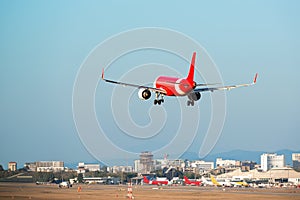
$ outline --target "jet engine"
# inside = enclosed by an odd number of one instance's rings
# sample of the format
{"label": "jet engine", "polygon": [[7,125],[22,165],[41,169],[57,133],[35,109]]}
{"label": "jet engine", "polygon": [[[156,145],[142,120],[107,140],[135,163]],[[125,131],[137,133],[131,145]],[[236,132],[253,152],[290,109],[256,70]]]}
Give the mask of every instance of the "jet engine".
{"label": "jet engine", "polygon": [[138,97],[142,100],[146,100],[150,98],[151,97],[151,93],[149,89],[145,89],[141,88],[138,93]]}
{"label": "jet engine", "polygon": [[193,101],[198,101],[201,97],[201,96],[200,92],[193,92],[195,93],[190,93],[188,96],[189,99]]}

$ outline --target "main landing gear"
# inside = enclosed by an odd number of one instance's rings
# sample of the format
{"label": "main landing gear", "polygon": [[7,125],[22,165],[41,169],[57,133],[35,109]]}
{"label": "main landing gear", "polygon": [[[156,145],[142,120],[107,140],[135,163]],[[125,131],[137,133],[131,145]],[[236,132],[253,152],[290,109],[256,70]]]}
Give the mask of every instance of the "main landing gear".
{"label": "main landing gear", "polygon": [[154,101],[154,105],[159,104],[157,105],[162,105],[160,104],[164,102],[163,95],[160,93],[156,92],[156,97]]}
{"label": "main landing gear", "polygon": [[188,93],[188,97],[187,106],[194,106],[194,102],[199,100],[201,98],[201,94],[198,92],[193,92],[189,94]]}
{"label": "main landing gear", "polygon": [[189,105],[194,106],[194,101],[192,100],[187,100],[187,106],[191,106]]}

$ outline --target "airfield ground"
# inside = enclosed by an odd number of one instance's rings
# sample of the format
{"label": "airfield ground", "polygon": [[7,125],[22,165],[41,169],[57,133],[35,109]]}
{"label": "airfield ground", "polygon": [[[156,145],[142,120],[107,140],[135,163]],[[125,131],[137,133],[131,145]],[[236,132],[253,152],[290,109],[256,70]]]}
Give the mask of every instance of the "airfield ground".
{"label": "airfield ground", "polygon": [[[292,188],[273,188],[269,189],[265,188],[225,188],[181,186],[167,186],[159,188],[154,186],[133,186],[133,191],[134,199],[147,200],[161,199],[168,200],[189,200],[208,199],[212,200],[221,199],[253,199],[257,200],[268,199],[276,200],[289,199],[300,199],[300,189]],[[60,188],[56,185],[36,185],[32,183],[0,183],[0,199],[47,199],[51,200],[68,199],[96,199],[100,200],[119,199],[126,199],[127,191],[127,186],[97,185],[80,185],[82,191],[78,192],[78,184],[70,188]]]}

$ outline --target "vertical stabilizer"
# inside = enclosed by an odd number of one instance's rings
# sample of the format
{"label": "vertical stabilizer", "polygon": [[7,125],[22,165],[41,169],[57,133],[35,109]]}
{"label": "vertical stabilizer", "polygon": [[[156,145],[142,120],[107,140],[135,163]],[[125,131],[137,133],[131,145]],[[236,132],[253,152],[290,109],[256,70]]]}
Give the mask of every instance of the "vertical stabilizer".
{"label": "vertical stabilizer", "polygon": [[212,176],[211,175],[211,180],[214,185],[219,186],[220,186],[220,183]]}
{"label": "vertical stabilizer", "polygon": [[187,77],[188,82],[191,84],[195,83],[194,82],[194,69],[196,56],[196,52],[194,52],[192,58],[190,66],[189,73]]}
{"label": "vertical stabilizer", "polygon": [[149,184],[149,181],[147,177],[145,175],[143,178],[143,182]]}
{"label": "vertical stabilizer", "polygon": [[184,179],[186,184],[190,184],[191,183],[189,179],[185,176],[184,175]]}

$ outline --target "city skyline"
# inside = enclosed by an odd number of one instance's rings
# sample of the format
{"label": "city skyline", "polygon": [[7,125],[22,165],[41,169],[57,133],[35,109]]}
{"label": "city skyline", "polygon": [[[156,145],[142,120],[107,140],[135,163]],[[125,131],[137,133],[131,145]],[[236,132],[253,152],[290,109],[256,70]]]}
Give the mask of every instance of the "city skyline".
{"label": "city skyline", "polygon": [[[77,131],[73,116],[72,106],[74,85],[81,66],[93,50],[101,43],[111,37],[130,30],[146,27],[156,27],[180,32],[190,37],[203,47],[216,65],[224,83],[228,84],[250,82],[255,72],[259,73],[257,84],[253,87],[226,92],[226,118],[220,137],[210,154],[231,151],[237,149],[270,152],[286,149],[299,152],[299,131],[300,95],[299,91],[300,81],[298,77],[300,61],[298,54],[300,45],[300,32],[298,7],[300,3],[296,1],[254,1],[242,3],[238,1],[214,2],[197,1],[183,2],[164,1],[142,2],[137,1],[125,2],[114,1],[110,2],[37,1],[1,1],[0,6],[2,31],[0,35],[1,46],[0,101],[1,138],[0,143],[0,164],[5,165],[12,160],[22,163],[38,160],[63,160],[69,164],[79,160],[85,161],[96,160],[91,151],[92,147],[85,145]],[[148,126],[150,114],[161,116],[166,113],[166,123],[162,128],[155,126],[159,133],[148,140],[141,139],[133,145],[134,136],[126,135],[115,122],[111,106],[111,91],[117,89],[99,82],[95,95],[95,112],[108,137],[115,145],[134,155],[143,150],[156,151],[173,138],[181,121],[180,112],[187,108],[178,109],[177,100],[170,98],[165,106],[152,109],[152,102],[139,102],[136,91],[131,91],[130,103],[122,113],[129,111],[136,123],[141,126]],[[187,61],[169,53],[147,50],[125,55],[113,63],[106,74],[117,80],[138,66],[147,63],[160,63],[168,66],[180,74],[185,74],[188,67]],[[211,95],[205,93],[199,103],[199,121],[195,125],[199,128],[186,152],[198,153],[208,128],[211,115]],[[201,71],[206,65],[203,54],[198,55],[197,67],[199,71],[195,78],[198,82],[204,82]],[[106,149],[102,149],[108,156],[102,160],[111,159],[111,163],[132,158],[126,157],[117,157]],[[139,79],[143,80],[148,74],[141,73]],[[100,71],[107,66],[98,66]]]}
{"label": "city skyline", "polygon": [[[209,155],[204,159],[193,157],[196,155],[188,155],[178,159],[179,160],[198,161],[211,162],[216,163],[219,159],[241,161],[239,162],[248,161],[254,162],[261,165],[261,156],[265,154],[273,154],[284,155],[285,166],[293,167],[294,163],[293,164],[293,159],[298,159],[292,157],[295,155],[300,155],[299,151],[296,152],[288,150],[283,150],[275,152],[263,152],[256,151],[256,152],[237,150],[232,151],[220,153]],[[101,167],[105,166],[109,167],[118,166],[136,166],[136,161],[140,159],[138,154],[137,157],[131,160],[127,160],[125,165],[124,162],[116,162],[111,165],[106,165],[100,161],[95,159],[91,160],[78,160],[70,162],[66,162],[62,160],[59,161],[55,159],[50,160],[46,161],[45,159],[43,160],[28,161],[28,160],[23,163],[18,161],[10,161],[7,163],[0,163],[5,170],[7,168],[7,164],[11,163],[15,163],[18,167],[15,169],[21,169],[26,165],[38,162],[63,162],[65,167],[75,169],[80,165],[84,163],[89,164],[97,163]],[[153,160],[175,160],[173,159],[169,159],[167,154],[161,157],[153,157]]]}
{"label": "city skyline", "polygon": [[[9,169],[5,176],[2,172],[2,181],[5,180],[26,182],[37,181],[37,185],[54,183],[58,184],[58,177],[68,177],[71,184],[78,182],[103,184],[110,178],[112,173],[118,176],[114,182],[110,182],[110,184],[131,180],[135,180],[135,184],[141,184],[142,179],[146,184],[162,184],[166,185],[179,184],[183,182],[175,182],[179,179],[188,181],[186,177],[197,177],[201,176],[201,180],[204,184],[200,186],[212,185],[206,179],[209,173],[215,185],[220,186],[222,182],[220,178],[226,178],[229,187],[241,186],[240,184],[236,185],[236,181],[244,180],[247,186],[255,187],[254,183],[262,188],[266,185],[260,185],[261,182],[271,184],[270,186],[275,187],[279,184],[286,183],[286,186],[295,186],[299,185],[299,173],[300,153],[293,153],[291,156],[293,160],[293,167],[285,165],[285,155],[273,154],[264,153],[260,155],[261,159],[261,163],[257,163],[249,160],[237,160],[217,158],[215,162],[209,162],[201,160],[185,160],[181,159],[171,160],[167,158],[167,154],[163,159],[153,159],[153,155],[150,151],[145,151],[140,153],[139,159],[134,161],[134,166],[102,166],[98,163],[87,163],[79,162],[77,166],[71,169],[65,166],[63,161],[38,161],[30,163],[26,163],[26,168],[16,172],[17,166],[17,162],[8,162]],[[48,176],[34,176],[40,172],[47,172],[43,174]],[[157,180],[166,182],[149,182],[149,180]],[[17,172],[21,176],[14,176]],[[136,177],[132,177],[135,173]],[[124,174],[127,178],[123,178]],[[0,169],[3,173],[3,168]],[[158,177],[163,176],[164,178]]]}

